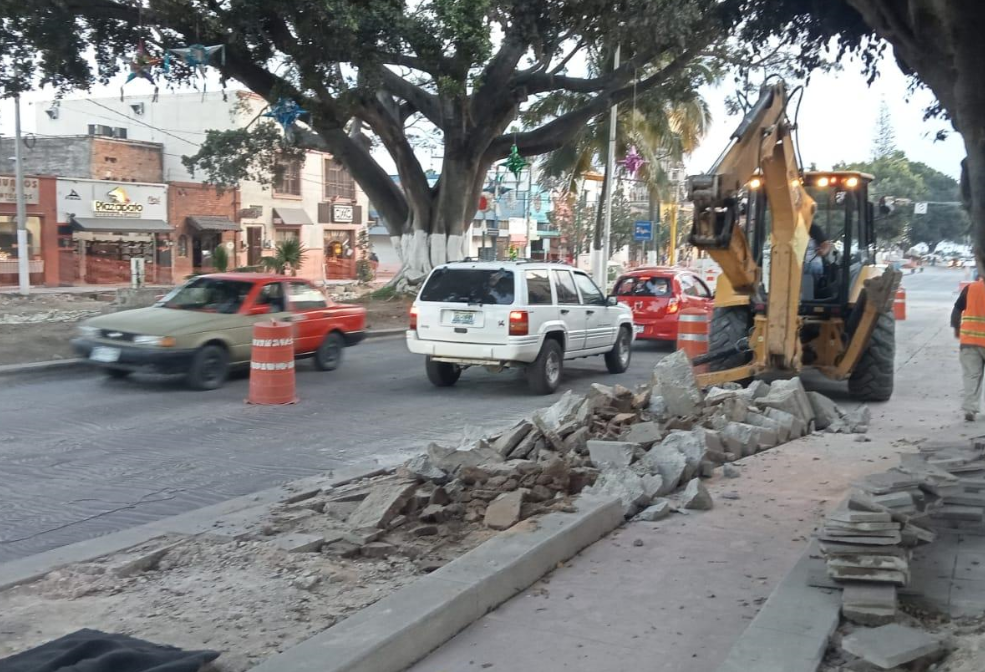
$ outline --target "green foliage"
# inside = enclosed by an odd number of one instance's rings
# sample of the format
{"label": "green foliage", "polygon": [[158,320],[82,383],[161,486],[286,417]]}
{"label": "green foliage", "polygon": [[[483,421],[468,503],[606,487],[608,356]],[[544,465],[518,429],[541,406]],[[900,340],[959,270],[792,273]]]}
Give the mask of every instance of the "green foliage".
{"label": "green foliage", "polygon": [[283,275],[289,269],[292,276],[296,276],[308,251],[301,243],[298,238],[288,238],[277,243],[274,256],[261,257],[261,263],[266,270]]}
{"label": "green foliage", "polygon": [[196,154],[182,157],[182,162],[190,172],[202,171],[207,182],[220,187],[235,188],[241,180],[251,180],[267,186],[278,178],[285,161],[304,159],[304,151],[286,144],[277,126],[271,122],[261,122],[249,128],[222,131],[208,130],[204,141]]}
{"label": "green foliage", "polygon": [[228,249],[224,244],[220,244],[213,250],[212,257],[212,264],[213,268],[216,272],[223,273],[227,271],[230,263],[230,257]]}
{"label": "green foliage", "polygon": [[369,257],[370,249],[370,244],[368,230],[364,228],[360,230],[357,241],[357,248],[359,251],[359,258],[356,264],[357,276],[358,281],[362,283],[366,283],[370,282],[376,277]]}
{"label": "green foliage", "polygon": [[970,221],[966,211],[958,205],[930,205],[926,215],[915,215],[912,202],[960,202],[960,189],[957,181],[923,163],[910,161],[902,151],[894,150],[888,154],[866,162],[835,165],[836,170],[855,170],[871,174],[875,177],[869,188],[869,199],[876,203],[884,197],[890,202],[901,199],[910,202],[898,204],[890,215],[883,215],[876,211],[876,236],[879,243],[896,243],[906,247],[922,242],[934,249],[941,241],[957,239],[969,233]]}
{"label": "green foliage", "polygon": [[888,105],[884,99],[881,103],[879,117],[877,123],[876,132],[873,142],[873,158],[876,159],[888,157],[894,153],[897,149],[894,130]]}

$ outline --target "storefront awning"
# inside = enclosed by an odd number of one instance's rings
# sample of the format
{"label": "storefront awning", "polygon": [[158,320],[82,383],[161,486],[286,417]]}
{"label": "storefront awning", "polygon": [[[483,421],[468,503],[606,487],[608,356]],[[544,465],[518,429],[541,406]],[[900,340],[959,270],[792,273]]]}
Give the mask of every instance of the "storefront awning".
{"label": "storefront awning", "polygon": [[200,231],[240,231],[239,225],[225,217],[221,216],[200,215],[187,217],[188,225]]}
{"label": "storefront awning", "polygon": [[289,227],[298,227],[314,223],[303,208],[273,208],[274,227],[284,228]]}
{"label": "storefront awning", "polygon": [[168,223],[162,220],[123,218],[91,218],[71,217],[71,223],[73,230],[78,231],[112,233],[171,233],[173,229]]}

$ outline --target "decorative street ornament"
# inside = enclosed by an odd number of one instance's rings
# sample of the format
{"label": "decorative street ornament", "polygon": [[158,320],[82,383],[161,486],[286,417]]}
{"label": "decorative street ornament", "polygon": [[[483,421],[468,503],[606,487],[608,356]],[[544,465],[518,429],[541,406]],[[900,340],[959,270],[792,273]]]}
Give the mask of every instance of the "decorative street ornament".
{"label": "decorative street ornament", "polygon": [[292,126],[306,111],[299,106],[293,99],[287,98],[281,98],[262,115],[273,119],[282,126],[287,140],[292,142],[293,138]]}
{"label": "decorative street ornament", "polygon": [[130,63],[130,72],[124,84],[121,88],[121,102],[124,98],[123,87],[134,79],[141,78],[151,83],[154,87],[153,102],[157,102],[158,98],[158,87],[152,71],[153,67],[161,64],[165,59],[150,56],[146,51],[143,39],[138,42],[137,50],[132,61]]}
{"label": "decorative street ornament", "polygon": [[638,171],[648,162],[639,153],[636,146],[632,145],[624,158],[617,163],[623,166],[629,176],[635,178]]}
{"label": "decorative street ornament", "polygon": [[200,76],[206,77],[206,67],[210,64],[213,54],[219,52],[220,65],[225,65],[225,49],[224,45],[216,45],[208,46],[200,44],[193,44],[186,47],[170,49],[169,52],[175,56],[183,63],[190,68],[197,71]]}
{"label": "decorative street ornament", "polygon": [[523,169],[529,164],[520,154],[517,145],[514,143],[511,148],[509,156],[507,158],[501,165],[507,168],[514,176],[518,180]]}

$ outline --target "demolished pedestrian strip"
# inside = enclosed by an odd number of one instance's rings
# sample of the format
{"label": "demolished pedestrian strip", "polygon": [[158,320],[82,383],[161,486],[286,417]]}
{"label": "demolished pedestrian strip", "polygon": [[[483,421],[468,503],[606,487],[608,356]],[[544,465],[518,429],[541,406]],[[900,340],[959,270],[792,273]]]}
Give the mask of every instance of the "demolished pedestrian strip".
{"label": "demolished pedestrian strip", "polygon": [[[0,591],[0,608],[26,622],[47,620],[46,627],[25,630],[3,654],[15,653],[66,633],[48,613],[71,613],[74,602],[94,601],[85,618],[73,625],[112,630],[120,625],[120,615],[135,609],[142,615],[127,622],[128,635],[164,638],[167,644],[195,648],[207,645],[222,651],[227,670],[238,672],[315,634],[482,544],[501,531],[535,523],[540,514],[575,511],[575,498],[581,494],[618,499],[624,518],[655,522],[674,514],[712,510],[714,503],[702,480],[717,474],[739,475],[730,463],[816,431],[865,432],[869,422],[865,406],[850,414],[820,394],[806,392],[799,379],[699,389],[687,355],[679,351],[656,364],[651,383],[634,390],[594,384],[585,396],[566,392],[555,404],[487,436],[468,436],[457,445],[434,445],[396,469],[346,483],[307,489],[271,509],[250,510],[216,523],[211,533],[159,540],[125,552],[57,569],[35,582]],[[850,518],[836,526],[841,533],[845,525],[885,523],[871,532],[893,544],[925,534],[882,527],[897,520],[857,520]],[[904,579],[898,550],[892,566],[879,569]],[[244,614],[263,612],[263,626],[244,625]],[[242,658],[230,662],[229,651]]]}

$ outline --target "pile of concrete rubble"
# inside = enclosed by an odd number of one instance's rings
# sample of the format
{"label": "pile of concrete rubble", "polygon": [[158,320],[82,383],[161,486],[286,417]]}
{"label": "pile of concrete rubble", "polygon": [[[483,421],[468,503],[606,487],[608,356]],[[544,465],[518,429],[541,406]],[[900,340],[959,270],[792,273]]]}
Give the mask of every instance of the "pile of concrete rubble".
{"label": "pile of concrete rubble", "polygon": [[980,529],[985,509],[985,452],[975,448],[948,448],[900,456],[900,466],[881,473],[869,475],[859,480],[843,503],[828,516],[819,535],[821,550],[826,559],[828,577],[844,585],[842,612],[845,618],[862,625],[879,625],[892,622],[897,616],[897,590],[907,587],[910,581],[910,561],[913,547],[935,541],[933,526]]}
{"label": "pile of concrete rubble", "polygon": [[397,471],[415,486],[441,494],[439,499],[415,514],[423,523],[459,516],[470,522],[483,521],[488,528],[504,529],[539,511],[567,506],[567,498],[582,492],[620,497],[627,518],[639,515],[642,520],[657,520],[678,509],[710,509],[714,502],[700,480],[722,467],[727,477],[738,473],[729,463],[817,430],[837,432],[866,432],[869,415],[866,406],[849,415],[823,395],[805,391],[799,379],[776,381],[772,385],[757,380],[745,389],[736,384],[710,388],[706,393],[699,388],[687,355],[679,351],[656,364],[652,382],[636,390],[594,384],[586,396],[566,392],[557,403],[495,435],[470,439],[456,448],[430,444],[426,454],[412,459]]}

